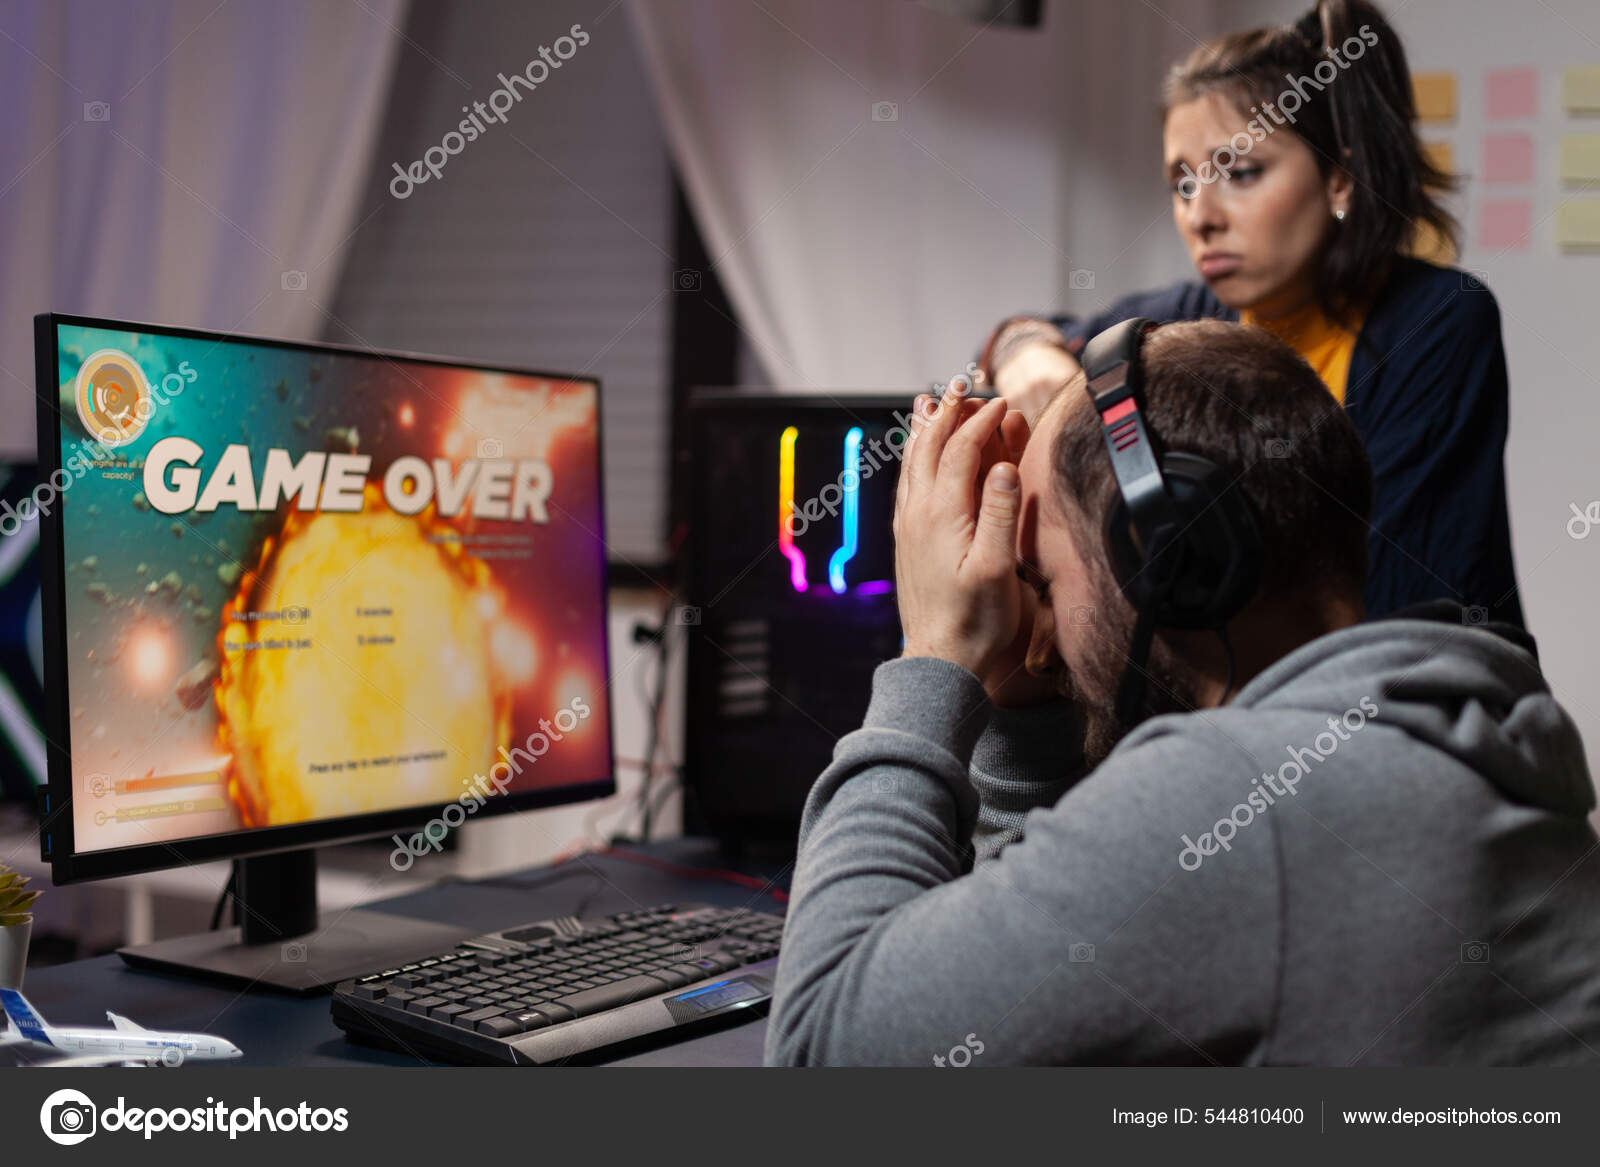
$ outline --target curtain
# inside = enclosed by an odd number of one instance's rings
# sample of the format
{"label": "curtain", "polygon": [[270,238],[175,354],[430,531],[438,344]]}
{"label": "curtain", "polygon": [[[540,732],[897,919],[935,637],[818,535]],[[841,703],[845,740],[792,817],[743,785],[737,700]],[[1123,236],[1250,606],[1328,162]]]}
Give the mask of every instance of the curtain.
{"label": "curtain", "polygon": [[1049,308],[1091,313],[1122,293],[1183,276],[1188,268],[1173,228],[1160,159],[1159,81],[1167,65],[1218,29],[1218,4],[1208,0],[1170,0],[1160,5],[1088,0],[1047,4],[1042,29],[1027,31],[978,24],[900,0],[848,3],[807,0],[631,0],[630,15],[678,169],[745,338],[774,386],[796,389],[902,389],[960,373],[993,322],[1012,312]]}
{"label": "curtain", "polygon": [[329,4],[313,0],[140,0],[0,0],[0,260],[0,401],[0,454],[18,455],[35,447],[31,316],[52,310],[301,338],[316,337],[337,281],[341,258],[364,213],[358,202],[398,54],[405,0]]}

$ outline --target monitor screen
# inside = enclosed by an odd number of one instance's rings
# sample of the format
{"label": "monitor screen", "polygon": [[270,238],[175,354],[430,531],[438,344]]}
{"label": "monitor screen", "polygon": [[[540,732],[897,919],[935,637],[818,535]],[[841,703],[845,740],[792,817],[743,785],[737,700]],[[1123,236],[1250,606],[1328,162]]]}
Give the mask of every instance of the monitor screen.
{"label": "monitor screen", "polygon": [[45,603],[45,649],[58,649],[61,736],[73,858],[143,848],[129,869],[366,833],[425,818],[424,808],[460,806],[448,819],[608,793],[612,782],[598,387],[594,380],[487,369],[432,360],[61,317],[40,318],[41,379],[48,354],[58,410],[41,424],[50,496],[38,499],[61,574]]}

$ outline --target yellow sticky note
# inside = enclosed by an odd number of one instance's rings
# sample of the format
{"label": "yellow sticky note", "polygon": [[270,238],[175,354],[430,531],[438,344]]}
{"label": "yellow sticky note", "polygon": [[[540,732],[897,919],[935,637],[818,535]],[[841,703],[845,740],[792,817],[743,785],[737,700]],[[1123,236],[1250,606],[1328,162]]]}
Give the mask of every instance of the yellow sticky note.
{"label": "yellow sticky note", "polygon": [[1562,104],[1569,112],[1588,113],[1600,113],[1600,65],[1572,67],[1564,71],[1562,79]]}
{"label": "yellow sticky note", "polygon": [[1455,163],[1453,143],[1447,140],[1425,141],[1423,145],[1424,154],[1437,168],[1447,173],[1455,173]]}
{"label": "yellow sticky note", "polygon": [[1446,122],[1454,120],[1456,115],[1457,93],[1457,79],[1455,74],[1447,72],[1417,72],[1412,75],[1414,99],[1419,120],[1425,122]]}
{"label": "yellow sticky note", "polygon": [[1600,200],[1574,200],[1560,203],[1557,209],[1555,225],[1557,244],[1567,250],[1600,250]]}
{"label": "yellow sticky note", "polygon": [[1576,183],[1600,182],[1600,133],[1566,134],[1561,141],[1560,164],[1560,175],[1563,182]]}

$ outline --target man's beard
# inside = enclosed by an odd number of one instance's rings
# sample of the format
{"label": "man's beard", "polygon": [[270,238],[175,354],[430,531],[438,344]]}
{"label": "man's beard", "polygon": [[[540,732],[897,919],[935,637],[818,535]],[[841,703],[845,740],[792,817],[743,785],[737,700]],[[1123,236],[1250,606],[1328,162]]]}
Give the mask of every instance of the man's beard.
{"label": "man's beard", "polygon": [[1162,714],[1191,711],[1197,706],[1198,685],[1190,670],[1178,666],[1169,650],[1158,638],[1152,640],[1150,659],[1142,665],[1144,685],[1135,717],[1127,723],[1117,717],[1117,694],[1124,671],[1128,668],[1128,653],[1133,637],[1135,615],[1130,605],[1119,595],[1111,602],[1097,606],[1098,626],[1075,670],[1064,663],[1059,666],[1056,681],[1057,689],[1083,712],[1085,727],[1083,755],[1087,770],[1097,767],[1128,732],[1147,719]]}

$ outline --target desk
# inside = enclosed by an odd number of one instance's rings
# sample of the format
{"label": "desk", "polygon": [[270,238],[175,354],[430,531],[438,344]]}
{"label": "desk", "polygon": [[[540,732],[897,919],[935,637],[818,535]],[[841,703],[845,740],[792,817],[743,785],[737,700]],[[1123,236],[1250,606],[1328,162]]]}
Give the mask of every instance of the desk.
{"label": "desk", "polygon": [[[238,1044],[246,1056],[231,1064],[261,1067],[416,1066],[414,1056],[350,1043],[332,1021],[328,996],[298,998],[263,990],[243,991],[224,984],[130,968],[114,955],[29,971],[24,987],[31,1001],[52,1024],[104,1025],[107,1008],[152,1028],[216,1033]],[[782,910],[772,897],[722,880],[680,875],[611,853],[578,857],[556,868],[537,868],[484,882],[450,882],[368,906],[412,918],[460,923],[484,932],[570,913],[582,906],[589,917],[667,902],[696,902],[766,911]],[[739,1026],[622,1057],[612,1064],[650,1066],[760,1066],[766,1021],[763,1016]],[[642,849],[637,853],[688,867],[723,867],[715,846],[700,840],[676,840]],[[788,867],[756,864],[740,870],[787,889]]]}

